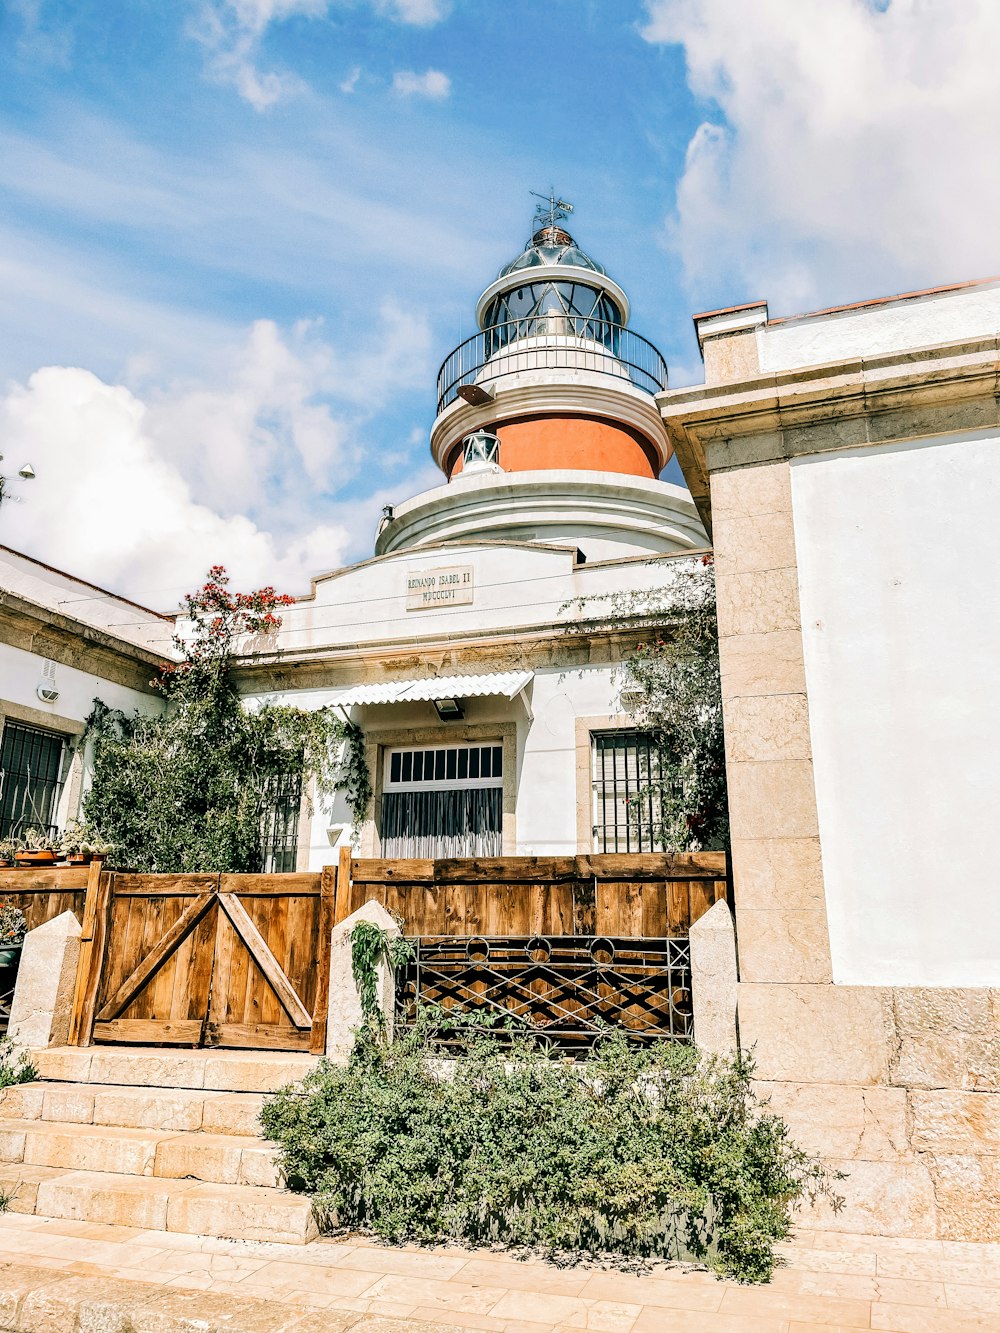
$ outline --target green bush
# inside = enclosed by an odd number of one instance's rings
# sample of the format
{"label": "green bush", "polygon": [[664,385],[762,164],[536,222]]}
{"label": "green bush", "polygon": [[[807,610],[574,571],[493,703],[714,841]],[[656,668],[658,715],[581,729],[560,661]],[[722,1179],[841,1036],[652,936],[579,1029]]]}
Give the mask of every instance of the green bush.
{"label": "green bush", "polygon": [[11,1038],[5,1036],[0,1041],[0,1089],[17,1084],[33,1081],[39,1076],[27,1052],[16,1048]]}
{"label": "green bush", "polygon": [[555,1057],[524,1036],[478,1031],[469,1036],[453,1062],[442,1062],[433,1019],[425,1014],[413,1029],[387,1045],[362,1032],[347,1067],[323,1061],[302,1083],[277,1093],[264,1107],[261,1124],[278,1145],[289,1186],[314,1194],[320,1214],[342,1226],[369,1230],[386,1240],[539,1246],[549,1251],[705,1260],[721,1273],[752,1281],[767,1280],[774,1267],[773,1242],[788,1235],[791,1206],[802,1196],[831,1192],[820,1165],[790,1143],[784,1123],[754,1098],[749,1060],[699,1057],[693,1048],[667,1043],[641,1050],[612,1034],[586,1059],[574,1062]]}

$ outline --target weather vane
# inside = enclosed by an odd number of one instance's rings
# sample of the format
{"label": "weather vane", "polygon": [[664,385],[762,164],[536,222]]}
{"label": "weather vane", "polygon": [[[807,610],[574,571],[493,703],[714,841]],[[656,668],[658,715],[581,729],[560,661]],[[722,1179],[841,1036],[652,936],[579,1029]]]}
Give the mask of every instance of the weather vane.
{"label": "weather vane", "polygon": [[570,203],[555,196],[553,186],[550,190],[548,197],[532,190],[531,195],[542,202],[535,206],[535,226],[536,230],[543,226],[552,227],[573,213],[575,207]]}

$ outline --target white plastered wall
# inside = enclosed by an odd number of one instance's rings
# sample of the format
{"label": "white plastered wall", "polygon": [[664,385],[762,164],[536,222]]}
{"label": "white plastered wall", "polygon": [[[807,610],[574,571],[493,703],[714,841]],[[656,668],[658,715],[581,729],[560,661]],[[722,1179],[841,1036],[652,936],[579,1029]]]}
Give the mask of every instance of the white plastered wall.
{"label": "white plastered wall", "polygon": [[773,322],[756,331],[761,372],[772,373],[835,361],[876,356],[908,348],[919,348],[958,340],[992,336],[1000,332],[1000,283],[931,294],[922,297],[865,306],[835,313]]}
{"label": "white plastered wall", "polygon": [[46,658],[8,644],[0,644],[0,724],[5,716],[59,733],[76,746],[56,814],[56,823],[63,825],[77,815],[81,795],[89,780],[84,768],[84,751],[77,741],[97,696],[110,707],[130,713],[138,710],[149,713],[160,713],[165,703],[157,697],[120,685],[88,672],[60,663],[56,664],[54,678],[46,682],[58,689],[58,697],[52,701],[41,700],[37,692]]}
{"label": "white plastered wall", "polygon": [[1000,439],[984,433],[799,458],[790,465],[815,781],[835,981],[842,984],[1000,986],[1000,901],[991,854],[1000,803]]}
{"label": "white plastered wall", "polygon": [[[477,728],[513,722],[516,728],[517,754],[515,814],[515,852],[519,855],[572,855],[583,849],[578,846],[576,765],[576,718],[611,715],[617,711],[617,689],[614,666],[604,665],[537,670],[529,690],[533,717],[530,721],[521,700],[492,696],[467,701],[464,723]],[[378,745],[382,733],[392,734],[393,743],[404,743],[398,732],[440,728],[443,740],[447,738],[449,726],[441,724],[431,702],[402,705],[384,705],[355,710],[354,714],[371,745]],[[311,824],[309,864],[313,870],[331,862],[331,840],[327,830],[350,823],[350,814],[342,797],[337,796],[329,809],[319,802]],[[339,691],[311,690],[268,696],[276,701],[307,707],[320,707]]]}

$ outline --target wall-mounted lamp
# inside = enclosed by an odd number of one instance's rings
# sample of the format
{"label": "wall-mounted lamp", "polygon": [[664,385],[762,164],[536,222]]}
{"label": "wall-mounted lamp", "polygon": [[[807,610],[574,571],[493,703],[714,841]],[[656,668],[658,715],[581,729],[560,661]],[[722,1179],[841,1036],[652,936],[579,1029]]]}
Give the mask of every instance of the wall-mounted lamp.
{"label": "wall-mounted lamp", "polygon": [[460,701],[454,698],[434,699],[433,703],[439,718],[443,721],[461,720],[464,716],[464,710]]}
{"label": "wall-mounted lamp", "polygon": [[457,395],[470,405],[482,406],[495,400],[495,388],[489,389],[474,383],[460,385],[457,390]]}

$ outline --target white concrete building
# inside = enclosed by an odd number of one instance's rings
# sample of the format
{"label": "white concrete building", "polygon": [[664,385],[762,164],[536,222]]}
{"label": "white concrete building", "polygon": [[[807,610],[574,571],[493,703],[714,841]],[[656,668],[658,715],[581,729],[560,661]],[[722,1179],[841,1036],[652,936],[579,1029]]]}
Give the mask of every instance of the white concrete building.
{"label": "white concrete building", "polygon": [[0,545],[0,840],[29,827],[55,831],[77,816],[85,778],[85,754],[81,739],[95,698],[124,711],[160,712],[165,702],[149,685],[169,649],[174,620]]}
{"label": "white concrete building", "polygon": [[[648,743],[620,712],[618,666],[631,633],[609,625],[610,596],[668,585],[677,557],[707,548],[705,531],[687,491],[658,479],[672,453],[653,396],[666,382],[666,368],[656,349],[629,329],[627,296],[549,215],[478,302],[479,332],[447,357],[438,378],[438,411],[429,442],[445,484],[385,510],[373,559],[315,580],[311,594],[286,611],[276,641],[243,658],[241,686],[248,695],[343,710],[365,733],[375,801],[361,833],[362,853],[390,856],[545,854],[653,849],[653,832],[630,824],[625,805],[648,771]],[[340,798],[328,809],[317,803],[300,840],[299,865],[320,866],[350,834],[350,814]]]}
{"label": "white concrete building", "polygon": [[1000,635],[998,506],[1000,502],[1000,282],[944,288],[776,321],[762,304],[696,317],[707,383],[659,395],[665,425],[714,542],[739,962],[738,1006],[741,1042],[754,1050],[758,1077],[797,1141],[841,1167],[846,1208],[836,1215],[803,1213],[803,1225],[962,1240],[1000,1239],[1000,916],[988,838],[1000,794],[1000,727],[995,684]]}
{"label": "white concrete building", "polygon": [[[610,624],[610,596],[669,584],[677,557],[707,548],[705,530],[687,490],[658,480],[672,453],[653,395],[666,386],[666,366],[655,348],[629,328],[629,300],[600,265],[577,247],[551,209],[521,254],[489,285],[478,303],[479,333],[451,353],[442,366],[430,445],[444,484],[387,510],[377,535],[374,558],[315,579],[310,593],[282,612],[283,626],[274,639],[250,644],[239,665],[240,685],[248,699],[271,698],[311,707],[334,706],[364,731],[375,799],[360,834],[362,852],[395,856],[649,850],[652,828],[636,829],[625,810],[648,765],[648,743],[620,712],[617,669],[630,634]],[[10,601],[0,609],[0,652],[20,653],[19,666],[0,679],[0,699],[6,700],[7,790],[24,789],[7,816],[8,829],[23,823],[25,778],[14,778],[24,727],[61,775],[52,799],[31,796],[32,821],[58,824],[76,812],[84,757],[72,747],[95,695],[126,709],[162,706],[147,684],[157,660],[170,656],[169,618],[151,626],[154,614],[10,554],[0,580],[13,593],[31,577],[33,603],[60,617],[67,643],[56,675],[62,704],[45,704],[36,696],[48,650],[39,637],[18,641]],[[280,797],[267,850],[267,868],[321,867],[351,834],[352,817],[341,797],[328,808],[290,782]],[[72,751],[75,777],[67,786],[64,771]],[[39,787],[36,761],[28,786]]]}

